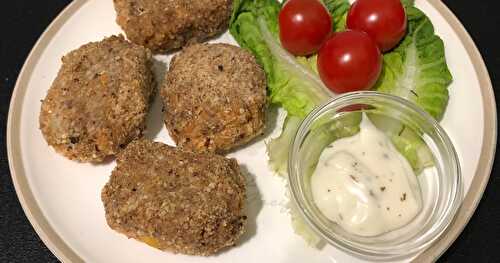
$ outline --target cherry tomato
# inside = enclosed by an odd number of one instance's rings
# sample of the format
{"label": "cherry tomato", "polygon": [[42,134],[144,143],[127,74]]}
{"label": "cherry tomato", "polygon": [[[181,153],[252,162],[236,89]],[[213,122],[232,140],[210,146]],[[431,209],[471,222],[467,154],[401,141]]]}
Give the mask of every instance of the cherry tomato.
{"label": "cherry tomato", "polygon": [[380,74],[382,66],[382,56],[375,42],[365,32],[348,30],[347,31],[336,33],[329,39],[324,44],[319,51],[317,63],[319,73],[322,80],[329,89],[336,93],[342,93],[346,92],[370,89],[376,82]]}
{"label": "cherry tomato", "polygon": [[291,53],[298,56],[303,56],[312,54],[317,52],[321,46],[331,33],[332,27],[332,21],[327,9],[319,0],[289,0],[284,5],[279,15],[280,40],[283,47]]}
{"label": "cherry tomato", "polygon": [[407,20],[404,8],[400,0],[357,0],[351,7],[348,13],[347,20],[347,29],[364,31],[370,35],[377,43],[382,52],[388,51],[398,44],[406,33]]}

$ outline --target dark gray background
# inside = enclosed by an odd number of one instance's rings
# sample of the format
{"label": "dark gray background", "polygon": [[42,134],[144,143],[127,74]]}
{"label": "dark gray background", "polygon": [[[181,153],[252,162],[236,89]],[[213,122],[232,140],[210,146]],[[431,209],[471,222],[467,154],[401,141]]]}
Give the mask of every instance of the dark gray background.
{"label": "dark gray background", "polygon": [[[25,217],[14,191],[9,171],[5,142],[8,107],[12,91],[18,74],[30,50],[43,31],[59,12],[71,1],[67,0],[11,0],[3,1],[0,7],[0,118],[0,154],[0,262],[56,262],[56,259],[40,240]],[[439,261],[446,262],[500,262],[500,194],[496,193],[500,186],[500,179],[496,176],[500,171],[497,160],[488,186],[477,211],[459,238]],[[500,23],[498,9],[494,8],[496,1],[492,0],[472,1],[468,0],[445,0],[446,5],[456,14],[473,38],[481,53],[487,65],[496,93],[500,87],[500,47],[498,39]]]}

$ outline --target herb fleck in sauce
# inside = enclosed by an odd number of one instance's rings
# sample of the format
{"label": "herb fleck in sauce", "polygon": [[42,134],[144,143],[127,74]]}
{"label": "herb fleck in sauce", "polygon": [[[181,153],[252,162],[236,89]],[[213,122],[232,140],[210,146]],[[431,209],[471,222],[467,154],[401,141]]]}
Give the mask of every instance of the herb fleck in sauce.
{"label": "herb fleck in sauce", "polygon": [[328,218],[337,223],[347,231],[362,236],[373,236],[385,233],[399,228],[407,224],[420,212],[422,205],[420,189],[415,175],[407,160],[397,151],[388,137],[374,126],[364,115],[360,128],[360,132],[354,136],[337,140],[324,149],[311,179],[311,187],[314,201],[322,213]]}

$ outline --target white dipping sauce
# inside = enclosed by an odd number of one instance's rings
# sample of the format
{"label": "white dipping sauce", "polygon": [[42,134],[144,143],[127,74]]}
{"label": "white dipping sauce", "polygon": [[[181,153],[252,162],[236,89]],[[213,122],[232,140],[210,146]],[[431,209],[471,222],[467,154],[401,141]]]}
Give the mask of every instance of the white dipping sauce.
{"label": "white dipping sauce", "polygon": [[399,228],[407,224],[421,211],[422,205],[421,191],[416,176],[407,160],[400,154],[386,135],[375,127],[363,113],[363,119],[360,126],[360,132],[354,136],[340,139],[327,146],[321,155],[316,169],[311,178],[311,184],[314,201],[324,216],[338,224],[348,232],[361,236],[376,236]]}

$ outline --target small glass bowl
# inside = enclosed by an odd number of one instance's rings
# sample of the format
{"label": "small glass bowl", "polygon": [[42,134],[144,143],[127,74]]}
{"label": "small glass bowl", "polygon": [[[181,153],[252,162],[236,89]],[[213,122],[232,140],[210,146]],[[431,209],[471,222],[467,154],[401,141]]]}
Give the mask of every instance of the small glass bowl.
{"label": "small glass bowl", "polygon": [[[308,115],[300,126],[293,140],[292,149],[289,156],[288,170],[291,193],[300,212],[309,226],[330,244],[340,249],[366,259],[376,260],[402,259],[416,254],[431,245],[446,229],[453,219],[462,201],[463,190],[460,166],[456,152],[448,136],[435,119],[411,102],[396,96],[370,91],[364,91],[345,94],[335,98],[314,110]],[[431,150],[434,166],[425,169],[417,176],[422,194],[422,210],[410,223],[399,229],[380,235],[372,237],[363,237],[346,232],[342,227],[326,218],[315,205],[311,192],[310,179],[317,163],[322,150],[328,144],[318,131],[325,132],[325,127],[339,133],[349,125],[358,126],[348,120],[357,119],[348,116],[355,114],[361,116],[361,112],[369,113],[371,118],[387,118],[384,122],[388,127],[380,126],[379,129],[387,133],[398,125],[404,125],[405,129],[411,129],[418,136],[422,138]],[[317,147],[323,148],[318,152]]]}

